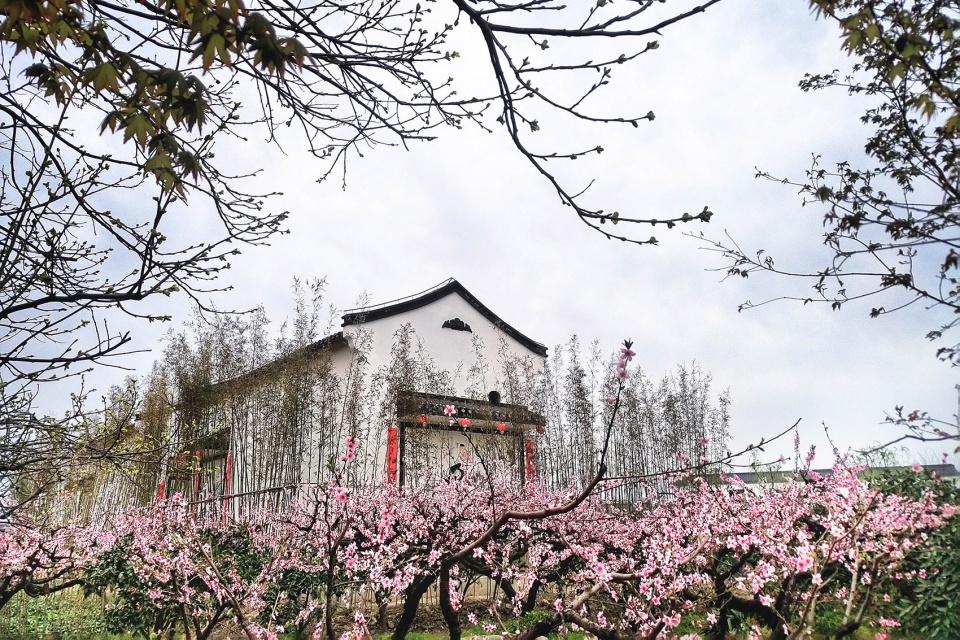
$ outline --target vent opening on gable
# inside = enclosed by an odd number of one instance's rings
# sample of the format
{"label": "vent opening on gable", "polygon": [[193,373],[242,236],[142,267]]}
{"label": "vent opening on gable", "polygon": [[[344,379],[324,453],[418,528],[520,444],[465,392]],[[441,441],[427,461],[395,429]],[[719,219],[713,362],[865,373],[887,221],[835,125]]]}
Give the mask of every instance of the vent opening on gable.
{"label": "vent opening on gable", "polygon": [[457,317],[452,319],[444,321],[441,328],[447,328],[452,329],[458,331],[472,332],[471,326],[463,321]]}

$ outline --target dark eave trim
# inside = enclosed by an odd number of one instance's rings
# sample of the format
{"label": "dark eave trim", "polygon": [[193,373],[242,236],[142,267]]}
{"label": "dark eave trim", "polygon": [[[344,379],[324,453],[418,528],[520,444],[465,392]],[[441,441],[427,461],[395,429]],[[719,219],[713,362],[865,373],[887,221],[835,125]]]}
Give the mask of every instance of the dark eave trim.
{"label": "dark eave trim", "polygon": [[254,376],[266,374],[281,368],[292,359],[306,353],[311,355],[326,349],[332,348],[339,342],[345,342],[342,331],[329,335],[287,355],[266,363],[255,369],[246,372],[232,378],[216,382],[212,385],[212,389],[220,389]]}
{"label": "dark eave trim", "polygon": [[348,311],[343,317],[343,326],[361,324],[418,309],[454,293],[458,294],[498,329],[518,342],[531,351],[546,358],[547,352],[546,346],[531,339],[510,325],[484,305],[456,280],[452,278],[419,294],[388,303],[360,309]]}

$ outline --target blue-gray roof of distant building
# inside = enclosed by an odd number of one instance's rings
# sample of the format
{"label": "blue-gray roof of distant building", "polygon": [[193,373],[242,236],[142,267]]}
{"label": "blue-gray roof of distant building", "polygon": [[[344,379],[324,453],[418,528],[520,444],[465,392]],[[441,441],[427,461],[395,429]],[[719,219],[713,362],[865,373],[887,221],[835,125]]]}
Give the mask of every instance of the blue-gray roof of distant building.
{"label": "blue-gray roof of distant building", "polygon": [[[758,484],[764,482],[783,482],[799,476],[803,477],[804,471],[781,471],[759,471],[727,473],[724,475],[737,477],[746,484]],[[960,476],[956,467],[952,464],[933,464],[931,465],[921,465],[924,470],[934,473],[939,477],[948,478]],[[912,467],[892,466],[867,468],[863,473],[872,473],[910,469]],[[833,468],[809,470],[821,476],[832,475]]]}

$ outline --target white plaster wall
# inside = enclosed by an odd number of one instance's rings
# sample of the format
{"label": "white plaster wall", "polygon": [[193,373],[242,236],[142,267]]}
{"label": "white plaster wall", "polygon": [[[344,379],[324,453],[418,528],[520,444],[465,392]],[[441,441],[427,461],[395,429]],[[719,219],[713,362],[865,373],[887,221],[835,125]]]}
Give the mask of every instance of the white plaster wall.
{"label": "white plaster wall", "polygon": [[[482,357],[489,367],[487,377],[488,391],[495,390],[494,386],[501,364],[499,355],[501,338],[505,340],[508,352],[511,356],[521,358],[530,357],[537,371],[541,371],[545,363],[545,358],[532,352],[520,343],[497,328],[458,294],[454,292],[439,300],[415,310],[357,325],[345,326],[343,330],[345,338],[351,339],[361,331],[370,331],[372,335],[372,345],[368,356],[371,371],[389,364],[394,335],[403,325],[409,323],[438,367],[452,373],[460,371],[460,375],[454,379],[455,393],[463,396],[469,383],[467,371],[476,360],[473,344],[474,337],[478,336],[483,342]],[[459,318],[471,327],[473,333],[442,328],[443,321]]]}

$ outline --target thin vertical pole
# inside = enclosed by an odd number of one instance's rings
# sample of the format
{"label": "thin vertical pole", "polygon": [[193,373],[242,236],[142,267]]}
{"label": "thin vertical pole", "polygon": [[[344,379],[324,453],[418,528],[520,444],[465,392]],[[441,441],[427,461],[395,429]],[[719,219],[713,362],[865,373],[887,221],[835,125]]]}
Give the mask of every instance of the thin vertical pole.
{"label": "thin vertical pole", "polygon": [[192,515],[195,519],[197,506],[199,499],[200,471],[200,467],[201,451],[196,452],[197,463],[197,468],[194,485],[194,503],[192,506]]}
{"label": "thin vertical pole", "polygon": [[231,456],[229,453],[226,458],[226,469],[223,507],[222,520],[222,524],[225,525],[226,521],[230,490],[231,470]]}

